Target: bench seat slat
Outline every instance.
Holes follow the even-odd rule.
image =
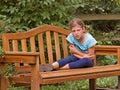
[[[21,67],[17,67],[15,68],[16,72],[22,72],[20,73],[25,72],[30,72],[31,71],[31,67],[29,66],[19,66]]]
[[[116,76],[120,75],[120,70],[116,71],[113,71],[115,72],[111,71],[107,72],[95,73],[87,74],[79,75],[69,76],[65,77],[61,77],[47,78],[43,79],[42,84],[48,84],[57,83],[59,80],[59,84],[61,82],[65,82],[70,81],[79,80],[92,79],[104,77]]]
[[[61,76],[65,77],[77,75],[84,75],[98,73],[104,72],[115,71],[117,70],[120,71],[120,65],[111,65],[107,66],[97,66],[90,68],[75,69],[67,70],[62,70],[50,72],[46,72],[42,73],[41,72],[42,78],[48,78],[59,77],[63,77]]]
[[[31,78],[30,74],[27,75],[15,76],[9,79],[12,81],[18,83],[22,83],[22,85],[25,84],[30,84],[31,80],[30,78]]]
[[[99,66],[101,67],[96,66],[91,68],[78,69],[66,70],[61,70],[50,72],[39,72],[42,74],[40,74],[42,77],[42,84],[49,84],[59,82],[57,81],[62,82],[74,80],[78,80],[87,79],[98,78],[102,76],[103,77],[111,76],[115,76],[120,74],[120,66],[118,65],[110,65],[112,66],[107,66],[103,67],[105,66]],[[30,79],[31,75],[32,74],[28,73],[24,74],[26,73],[14,76],[14,79],[12,79],[13,81],[22,82],[18,80],[20,79],[18,78],[25,77],[23,78],[27,77],[27,78],[29,77]],[[24,79],[26,80],[23,80],[23,82],[28,82],[28,79]]]
[[[50,84],[57,83],[59,80],[59,83],[62,82],[72,81],[77,80],[91,79],[96,78],[100,78],[102,75],[102,77],[115,76],[120,74],[120,71],[115,71],[113,72],[111,71],[107,72],[95,73],[88,74],[78,75],[73,76],[75,75],[71,76],[69,76],[65,77],[67,76],[63,77],[62,76],[60,77],[48,78],[42,79],[42,83],[38,82],[41,84]],[[29,84],[31,79],[29,78],[31,78],[31,74],[30,73],[28,74],[29,73],[25,74],[16,75],[9,80],[14,81],[18,83],[24,83]]]

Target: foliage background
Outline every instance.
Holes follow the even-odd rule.
[[[22,32],[41,25],[46,24],[51,24],[63,27],[68,29],[68,27],[67,25],[70,19],[74,17],[78,16],[82,14],[119,14],[120,12],[120,0],[0,0],[0,33]],[[100,33],[105,36],[107,37],[111,37],[115,35],[120,30],[120,26],[119,21],[91,21],[85,23],[88,24],[92,34],[95,35],[96,33]],[[120,43],[111,41],[111,39],[107,40],[109,41],[104,41],[104,43],[100,39],[98,45],[99,44],[118,44]],[[110,32],[113,31],[115,32]],[[97,38],[99,39],[101,38]],[[109,36],[110,35],[112,36]]]
[[[107,14],[112,13],[119,14],[120,12],[120,0],[0,0],[0,18],[1,22],[0,26],[4,26],[4,28],[1,27],[0,30],[1,32],[16,32],[29,30],[31,28],[44,24],[52,24],[64,27],[64,28],[67,27],[67,24],[69,20],[73,17],[77,15],[84,14]],[[5,31],[4,30],[5,28]]]

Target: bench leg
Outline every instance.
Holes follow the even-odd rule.
[[[96,79],[89,79],[89,90],[96,90]]]
[[[40,83],[39,78],[39,57],[36,56],[37,61],[36,59],[37,63],[35,65],[31,65],[31,90],[40,90],[40,85],[39,81]]]
[[[0,76],[0,90],[1,90],[1,74]]]
[[[120,90],[120,76],[118,76],[118,87],[117,85],[118,90]]]
[[[4,77],[4,74],[1,74],[0,77],[0,90],[7,90],[9,84],[9,80]],[[3,72],[5,68],[5,66],[4,62],[1,66],[0,64],[0,68]]]
[[[31,69],[34,71],[30,74],[32,75],[31,78],[31,90],[40,90],[39,79],[38,75],[39,77],[38,73],[37,75],[38,71],[37,73],[35,69]]]
[[[0,90],[7,90],[8,86],[8,80],[1,76],[1,81],[0,81],[1,83],[0,87],[1,85]]]

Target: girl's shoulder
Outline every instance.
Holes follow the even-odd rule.
[[[84,37],[90,38],[94,38],[90,33],[86,33],[86,36]]]

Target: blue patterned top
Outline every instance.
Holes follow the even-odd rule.
[[[97,42],[93,36],[89,33],[87,33],[85,34],[85,38],[83,43],[78,42],[78,40],[74,37],[72,33],[71,33],[66,37],[68,38],[66,38],[68,42],[75,45],[77,49],[84,53],[88,53],[88,48],[89,48],[95,45]]]

